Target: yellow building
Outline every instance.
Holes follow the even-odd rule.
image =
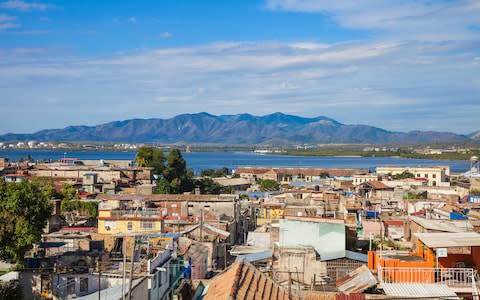
[[[257,216],[257,225],[261,226],[259,225],[274,223],[278,223],[278,220],[282,218],[284,213],[284,205],[282,204],[264,204],[259,208]]]
[[[163,219],[157,209],[129,210],[121,210],[99,209],[98,224],[98,234],[113,235],[120,233],[130,233],[153,232],[161,232],[163,225]]]

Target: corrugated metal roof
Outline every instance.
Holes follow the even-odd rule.
[[[361,253],[351,251],[347,250],[345,252],[345,257],[350,259],[364,262],[368,262],[368,255]]]
[[[460,299],[447,285],[440,284],[424,283],[382,283],[381,285],[386,295],[394,297],[411,298],[427,298],[440,297],[448,299]]]
[[[223,230],[206,223],[204,223],[203,226],[204,228],[216,233],[227,238],[230,236],[230,232]]]
[[[427,219],[415,216],[410,216],[410,219],[424,228],[430,230],[434,230],[448,232],[468,232],[473,230],[472,224],[468,221],[455,221],[447,220],[431,219]]]
[[[254,253],[253,253],[242,255],[237,256],[236,260],[234,261],[237,262],[243,260],[245,260],[249,262],[254,262],[260,260],[268,259],[272,257],[273,252],[270,250],[265,250],[265,251]]]
[[[449,247],[463,247],[480,246],[480,234],[475,232],[465,232],[463,233],[416,233],[417,238],[430,248]]]
[[[337,280],[336,285],[339,291],[348,294],[353,293],[357,293],[361,292],[366,289],[377,284],[377,280],[376,279],[368,268],[364,265],[351,272],[346,276]]]
[[[19,278],[19,274],[21,274],[17,271],[11,271],[13,272],[9,272],[1,276],[0,277],[0,281],[7,282],[13,281],[14,280],[18,280]]]

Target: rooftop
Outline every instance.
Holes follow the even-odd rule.
[[[215,277],[208,286],[204,300],[208,300],[251,299],[282,299],[287,300],[289,297],[288,292],[278,284],[266,276],[250,264],[244,261],[240,261],[235,263],[223,272]],[[291,297],[290,299],[296,299],[296,297]]]
[[[438,248],[443,247],[447,248],[452,247],[465,247],[480,246],[480,234],[475,232],[451,233],[445,233],[416,233],[417,238],[427,246],[430,248]]]
[[[433,230],[447,232],[468,232],[473,230],[472,224],[468,221],[460,221],[462,220],[456,221],[436,219],[426,219],[421,217],[415,216],[410,216],[410,220],[418,224],[424,228],[429,230]]]

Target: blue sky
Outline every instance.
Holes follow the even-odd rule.
[[[413,1],[375,0],[353,1],[277,0],[253,1],[38,1],[0,0],[0,102],[3,114],[0,120],[0,132],[31,132],[46,128],[56,128],[81,124],[91,125],[132,118],[172,117],[178,114],[205,111],[215,114],[232,114],[245,112],[261,115],[278,111],[306,116],[326,115],[346,124],[367,124],[398,131],[433,130],[469,133],[480,129],[480,1]]]

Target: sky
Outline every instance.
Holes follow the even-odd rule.
[[[447,131],[466,134],[480,129],[480,1],[430,0],[368,0],[358,1],[272,0],[244,1],[150,0],[54,1],[0,0],[0,133],[28,133],[47,128],[61,128],[71,125],[93,125],[134,118],[169,118],[182,113],[208,112],[212,114],[228,114],[247,113],[262,115],[278,112],[309,117],[327,116],[346,124],[366,124],[396,131],[424,130]]]

